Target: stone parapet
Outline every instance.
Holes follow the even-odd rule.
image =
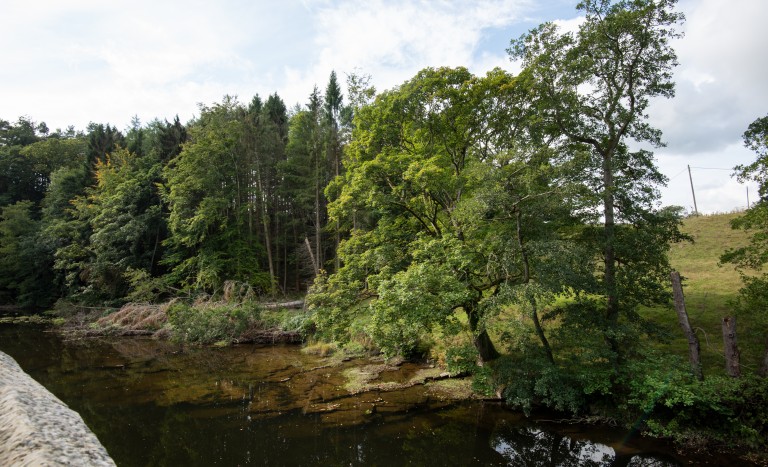
[[[22,370],[13,358],[0,351],[0,466],[115,466],[114,462],[101,444],[79,415]]]

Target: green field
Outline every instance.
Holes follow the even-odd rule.
[[[690,217],[684,221],[683,231],[693,237],[694,242],[673,245],[670,254],[671,265],[684,277],[684,292],[689,319],[700,340],[705,375],[725,374],[721,322],[722,317],[737,315],[737,337],[741,351],[743,372],[755,372],[764,350],[765,318],[759,315],[765,311],[756,310],[752,313],[736,314],[731,303],[736,297],[741,286],[740,276],[731,264],[720,265],[719,257],[726,249],[746,245],[749,236],[743,231],[730,229],[730,221],[740,214],[719,214],[706,216]],[[687,342],[678,323],[674,308],[670,307],[643,310],[644,315],[667,328],[674,338],[664,349],[687,358]]]

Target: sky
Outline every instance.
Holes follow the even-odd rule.
[[[507,56],[508,43],[541,23],[553,20],[566,30],[578,28],[577,0],[215,0],[114,0],[3,0],[0,32],[0,118],[15,122],[21,115],[52,128],[84,130],[90,121],[126,129],[135,115],[144,124],[156,118],[172,120],[177,114],[184,123],[199,115],[199,105],[220,102],[224,95],[233,95],[247,103],[256,93],[264,97],[276,92],[290,107],[306,103],[315,84],[323,91],[333,69],[343,83],[349,73],[368,74],[379,92],[397,86],[428,66],[465,66],[478,76],[497,66],[516,74],[521,67]],[[768,41],[768,0],[680,0],[677,8],[685,14],[684,37],[674,42],[680,64],[675,72],[676,98],[653,101],[647,113],[652,124],[663,131],[666,147],[655,150],[659,170],[670,178],[668,186],[661,189],[663,205],[680,205],[693,212],[690,181],[692,177],[699,213],[726,212],[747,207],[747,192],[756,200],[756,186],[739,184],[731,175],[733,166],[753,161],[756,155],[743,147],[741,136],[751,121],[768,114],[768,55],[764,49]]]

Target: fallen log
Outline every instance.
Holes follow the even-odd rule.
[[[303,342],[303,336],[298,332],[290,331],[268,330],[248,330],[239,338],[234,340],[234,343],[241,344],[249,343],[250,344],[275,344],[279,343],[286,344],[298,344]]]
[[[262,308],[269,309],[278,309],[282,308],[289,309],[303,309],[305,304],[304,300],[298,300],[296,301],[282,302],[264,303],[260,305]]]

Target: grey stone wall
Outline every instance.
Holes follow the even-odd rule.
[[[12,358],[0,351],[0,466],[114,466],[115,464],[93,433],[85,424],[79,414],[70,409],[54,395],[24,372]]]

